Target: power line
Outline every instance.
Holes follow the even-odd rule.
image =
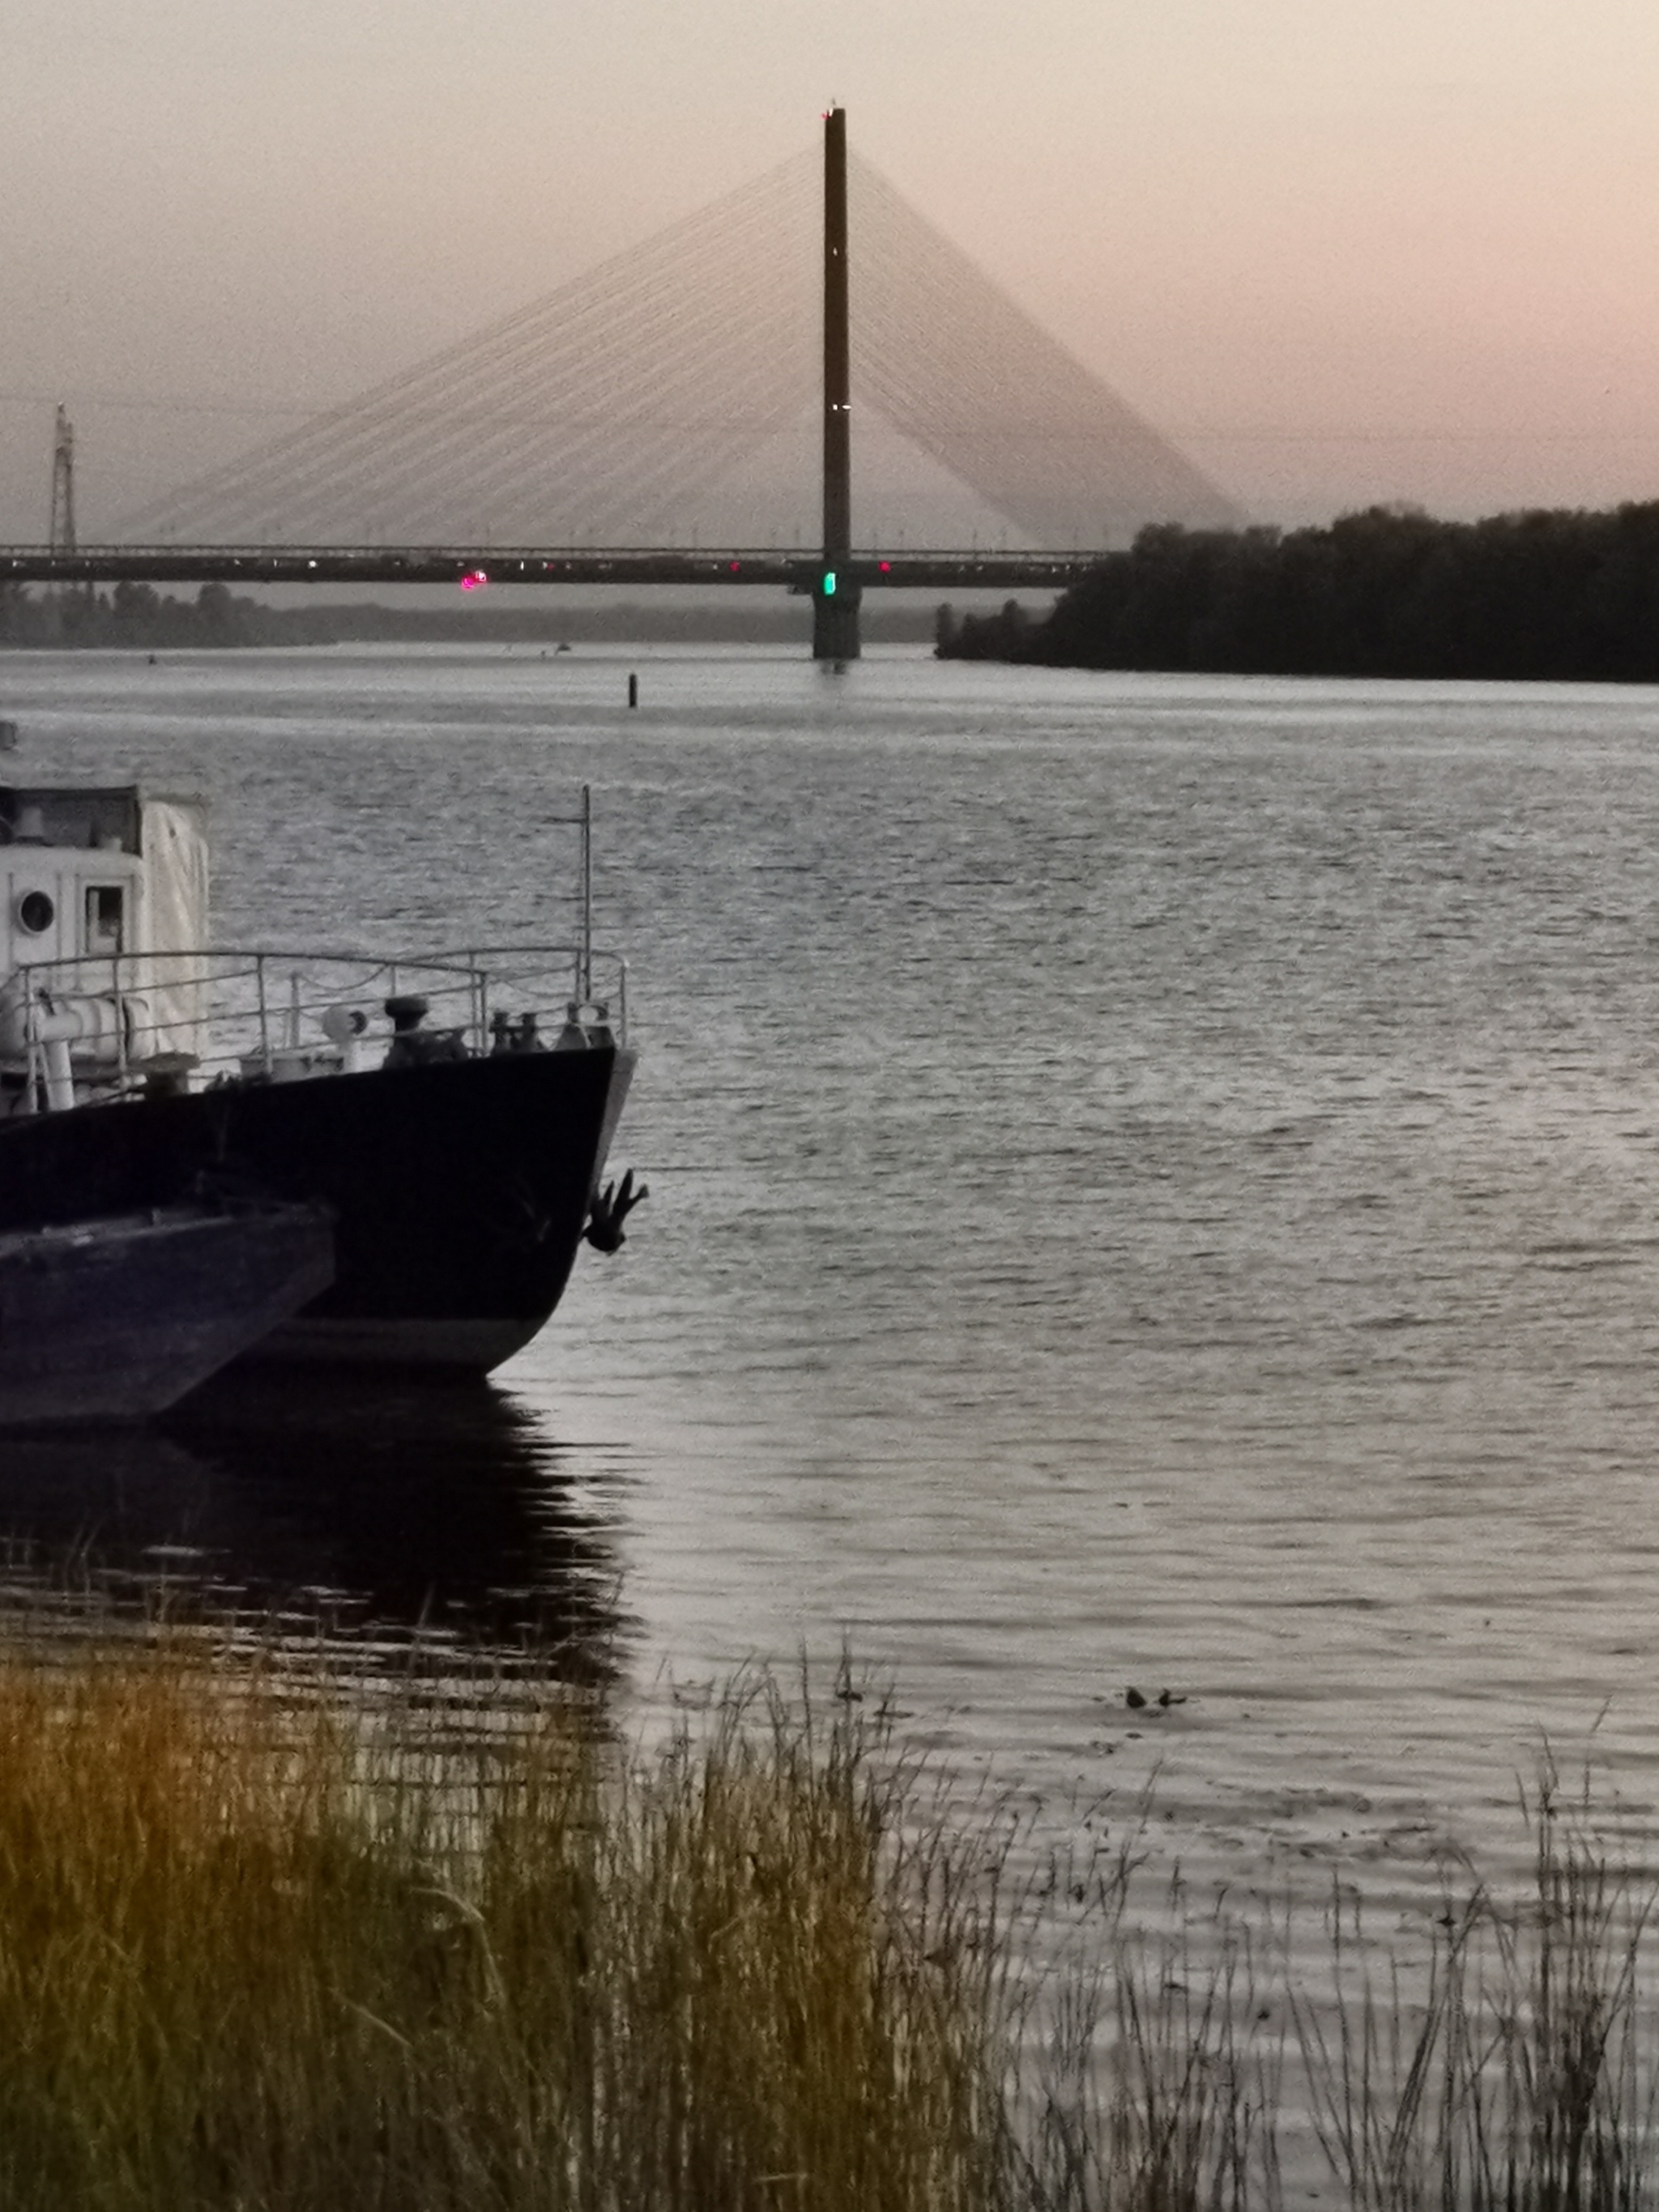
[[[315,403],[210,400],[180,394],[168,397],[109,393],[72,387],[68,393],[77,407],[196,416],[222,416],[245,419],[273,418],[300,420],[316,414]],[[58,403],[58,392],[0,389],[0,405],[52,406]]]

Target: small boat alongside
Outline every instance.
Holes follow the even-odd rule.
[[[144,1419],[165,1411],[261,1340],[328,1287],[334,1276],[333,1224],[325,1211],[313,1206],[182,1204],[137,1214],[0,1234],[0,1432]]]
[[[590,820],[583,793],[581,927],[574,945],[475,947],[409,957],[330,951],[214,948],[208,931],[209,846],[201,803],[138,791],[41,785],[0,789],[0,1235],[25,1234],[178,1206],[207,1178],[231,1177],[283,1201],[326,1207],[335,1221],[335,1281],[257,1345],[258,1358],[483,1374],[535,1335],[561,1298],[584,1237],[614,1250],[634,1188],[599,1183],[635,1065],[627,1043],[626,963],[592,945]]]

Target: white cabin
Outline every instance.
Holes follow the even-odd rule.
[[[143,1018],[145,1056],[198,1054],[202,1014],[199,958],[208,932],[210,876],[205,805],[198,799],[147,796],[136,788],[41,786],[0,787],[0,1112],[30,1110],[35,1101],[31,1055],[49,1043],[58,1067],[53,1103],[70,1103],[69,1071],[96,1079],[126,1067],[137,1018]],[[142,999],[131,990],[142,966]]]
[[[40,787],[0,787],[0,978],[21,965],[132,953],[183,953],[202,948],[208,938],[209,868],[204,806],[201,800],[147,797],[133,787],[101,788]]]

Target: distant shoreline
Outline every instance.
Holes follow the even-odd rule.
[[[640,601],[586,605],[567,601],[539,606],[391,607],[376,603],[331,603],[281,608],[232,593],[224,584],[207,583],[191,599],[162,596],[148,586],[123,584],[94,595],[0,587],[0,649],[173,651],[356,643],[436,642],[536,645],[548,648],[605,642],[803,643],[811,639],[811,603],[780,596],[775,605]],[[872,596],[865,602],[861,625],[868,642],[927,644],[936,637],[936,611],[902,599],[883,605]]]

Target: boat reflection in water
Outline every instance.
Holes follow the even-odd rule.
[[[155,1430],[9,1438],[0,1449],[0,1522],[12,1632],[26,1632],[33,1609],[166,1613],[181,1623],[217,1620],[252,1631],[270,1626],[332,1648],[345,1666],[404,1647],[428,1670],[527,1669],[602,1692],[619,1666],[618,1566],[601,1510],[576,1487],[538,1422],[489,1385],[376,1382],[274,1372],[211,1382]]]

